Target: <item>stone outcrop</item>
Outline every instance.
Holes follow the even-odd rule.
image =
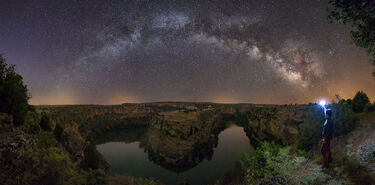
[[[242,113],[247,118],[247,122],[244,126],[246,132],[250,140],[253,145],[257,145],[259,142],[267,140],[269,141],[273,141],[284,144],[295,144],[297,141],[300,134],[301,126],[303,122],[304,118],[306,118],[312,107],[306,106],[276,106],[272,107],[253,108]]]
[[[141,141],[141,145],[148,153],[150,160],[168,169],[179,172],[180,171],[184,171],[193,167],[200,163],[204,159],[211,160],[213,153],[213,149],[218,145],[218,135],[226,126],[217,122],[218,115],[211,111],[186,112],[180,111],[171,111],[169,112],[164,112],[152,120],[145,135]]]

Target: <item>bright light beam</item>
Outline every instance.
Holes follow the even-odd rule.
[[[324,100],[320,100],[319,104],[320,104],[322,107],[326,105],[326,101]]]

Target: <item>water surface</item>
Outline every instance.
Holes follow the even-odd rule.
[[[98,151],[104,156],[111,166],[111,173],[144,178],[152,178],[165,184],[177,184],[184,179],[188,179],[193,184],[205,184],[213,182],[222,177],[235,165],[235,161],[239,160],[242,152],[255,152],[250,143],[242,127],[232,125],[221,132],[218,136],[218,143],[217,147],[213,149],[213,155],[211,160],[205,159],[197,165],[183,172],[176,172],[168,170],[149,160],[148,154],[144,149],[140,147],[140,141],[130,142],[132,143],[120,142],[108,142],[97,146]]]

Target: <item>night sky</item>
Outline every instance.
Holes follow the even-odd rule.
[[[224,103],[305,103],[314,101],[320,97],[333,98],[334,94],[338,94],[345,98],[353,97],[356,91],[363,90],[369,95],[371,101],[375,101],[375,84],[371,72],[375,69],[370,65],[369,58],[364,51],[353,44],[350,37],[350,27],[334,23],[330,24],[327,18],[327,0],[299,0],[197,1],[158,1],[138,0],[134,1],[70,0],[0,0],[0,49],[8,63],[16,64],[16,69],[23,77],[32,96],[30,104],[117,104],[129,102],[180,101],[206,101]]]

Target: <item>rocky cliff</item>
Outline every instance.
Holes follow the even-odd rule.
[[[149,155],[149,158],[156,163],[168,169],[175,171],[183,171],[195,166],[205,159],[211,160],[213,153],[213,149],[217,146],[218,140],[218,134],[226,127],[219,119],[220,115],[211,110],[195,111],[177,111],[162,112],[155,116],[151,122],[144,137],[141,139],[141,147],[145,148]]]

